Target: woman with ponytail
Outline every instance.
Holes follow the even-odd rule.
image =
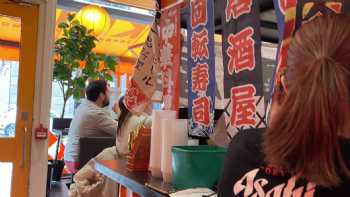
[[[152,120],[151,116],[146,113],[144,113],[141,115],[136,115],[131,113],[127,108],[124,103],[124,96],[122,96],[119,100],[118,104],[120,113],[118,120],[118,123],[116,139],[116,150],[119,155],[126,155],[129,153],[128,146],[128,141],[130,133],[133,131],[141,124],[146,128],[151,128]]]
[[[266,131],[248,131],[239,133],[231,142],[222,177],[219,186],[219,196],[266,196],[281,197],[288,196],[323,197],[350,196],[350,17],[346,15],[338,15],[332,14],[318,17],[304,24],[295,35],[289,47],[287,62],[287,69],[281,79],[279,93],[274,96],[274,101],[271,109],[270,124]]]
[[[104,160],[113,160],[118,159],[125,156],[129,153],[128,146],[128,140],[129,134],[137,128],[141,124],[147,128],[151,128],[152,123],[151,118],[147,113],[143,113],[138,116],[133,114],[128,110],[124,104],[124,95],[119,100],[117,105],[113,105],[113,110],[119,114],[117,130],[116,135],[116,142],[115,146],[104,149],[104,150],[92,159],[81,169],[74,176],[74,181],[75,183],[70,186],[69,196],[74,196],[95,197],[99,196],[108,197],[113,197],[118,196],[118,184],[114,181],[110,179],[98,172],[95,168],[95,161]]]

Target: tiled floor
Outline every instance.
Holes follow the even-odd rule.
[[[12,173],[12,163],[8,163],[0,162],[0,185],[1,197],[10,197]],[[51,186],[51,190],[49,192],[48,197],[68,197],[68,188],[65,183],[69,183],[71,179],[69,178],[71,177],[67,177],[60,180],[62,181],[59,182],[52,182]]]

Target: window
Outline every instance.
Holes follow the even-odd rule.
[[[0,98],[0,113],[2,113],[10,110],[15,108],[17,103],[17,95],[18,73],[19,65],[18,61],[6,61],[0,60],[0,84],[1,82],[0,91],[3,94]]]
[[[59,84],[56,82],[52,82],[52,89],[51,106],[51,110],[52,116],[59,117],[61,116],[63,105],[63,95],[60,88]],[[64,117],[67,118],[72,118],[74,114],[74,100],[72,96],[71,98],[69,98],[66,104]]]

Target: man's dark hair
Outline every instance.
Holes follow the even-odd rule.
[[[107,89],[107,82],[104,80],[95,80],[90,82],[86,89],[86,95],[87,99],[93,102],[95,102],[98,98],[100,93],[101,93],[105,94]]]

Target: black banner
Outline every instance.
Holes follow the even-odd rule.
[[[237,131],[252,128],[259,128],[266,127],[264,104],[264,98],[261,59],[261,46],[260,21],[259,0],[253,0],[239,1],[233,0],[222,0],[221,3],[223,12],[222,17],[223,30],[222,33],[223,38],[222,47],[224,71],[224,97],[228,100],[225,108],[226,114],[226,121],[229,132],[233,133]]]

